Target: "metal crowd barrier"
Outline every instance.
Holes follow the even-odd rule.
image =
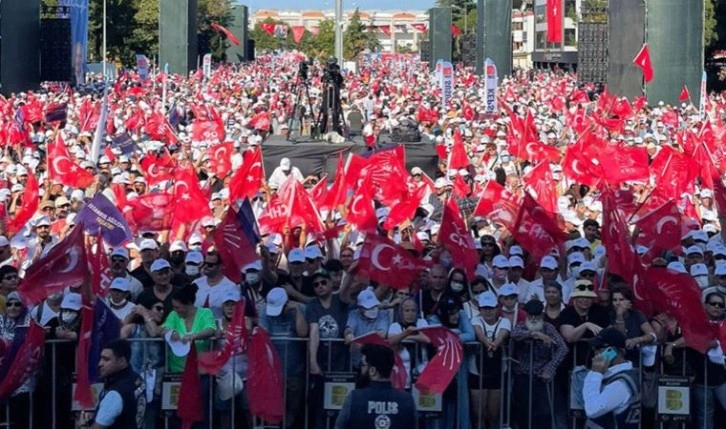
[[[209,395],[206,405],[210,417],[208,428],[231,428],[248,427],[256,429],[286,427],[318,429],[334,427],[336,412],[341,406],[346,396],[355,386],[355,369],[349,355],[344,367],[336,367],[333,354],[337,346],[345,354],[349,347],[342,344],[343,340],[321,340],[321,344],[328,343],[327,361],[320,367],[324,373],[322,389],[322,408],[311,407],[314,384],[320,382],[310,375],[308,357],[308,339],[271,337],[280,352],[284,372],[288,367],[289,348],[299,343],[302,362],[305,366],[300,379],[304,380],[302,398],[288,398],[288,377],[283,376],[285,405],[289,399],[304,401],[293,422],[289,422],[287,412],[281,425],[266,425],[257,419],[250,418],[246,405],[247,388],[234,399],[228,418],[215,408],[215,394],[214,377],[204,377]],[[58,368],[59,361],[68,362],[68,357],[58,356],[58,347],[70,342],[50,339],[46,344],[46,360],[50,361],[50,374],[36,374],[36,385],[32,395],[16,396],[0,406],[0,428],[76,428],[75,421],[93,411],[80,409],[75,403],[69,409],[62,409],[64,404],[69,404],[74,384],[69,385],[68,368]],[[643,415],[651,414],[657,417],[639,425],[644,428],[657,427],[664,429],[697,427],[694,405],[690,395],[702,387],[693,384],[693,374],[688,372],[684,348],[673,352],[681,366],[676,369],[665,366],[662,358],[657,359],[652,375],[646,375],[641,362],[637,362],[642,387],[646,378],[656,377],[658,401],[654,410],[643,408]],[[547,398],[535,397],[533,390],[536,375],[530,371],[528,382],[528,400],[526,406],[529,425],[518,429],[545,428],[584,428],[583,413],[567,405],[571,398],[560,398],[562,386],[556,384],[566,379],[569,391],[569,374],[557,376],[547,384]],[[513,404],[521,405],[514,396],[513,366],[517,363],[512,357],[513,341],[502,348],[501,390],[497,428],[518,428],[512,414]],[[418,429],[442,429],[451,399],[450,395],[423,395],[412,388],[419,412]],[[174,408],[178,399],[180,374],[167,373],[163,376],[160,412],[165,429],[177,427]],[[465,382],[471,357],[478,357],[479,368],[483,368],[484,349],[482,343],[466,343],[462,376],[454,379],[456,383]],[[427,346],[405,341],[403,346],[411,348],[412,386],[417,375],[414,370],[421,363],[419,359],[430,359],[433,355],[427,357]],[[480,400],[478,404],[470,404],[468,416],[458,416],[458,427],[464,427],[463,422],[473,422],[470,429],[484,429],[493,427],[472,419],[474,407],[478,407],[478,415],[482,415],[484,404]],[[550,422],[533,421],[534,402],[548,400]],[[161,338],[128,340],[141,343],[146,354],[150,343],[164,343]],[[454,402],[470,401],[470,386],[463,397],[458,387]],[[568,345],[572,353],[574,366],[579,344]],[[102,384],[94,384],[93,389],[97,400]],[[704,395],[708,395],[710,386],[704,385]],[[247,423],[239,425],[239,413]],[[529,359],[533,359],[534,348],[530,347]],[[48,393],[49,397],[44,397],[39,392]],[[479,383],[484,376],[480,370]],[[713,427],[720,427],[719,419]],[[157,427],[154,422],[146,427]],[[714,399],[713,408],[719,407]],[[565,370],[562,363],[558,371]],[[75,352],[70,360],[75,362]],[[664,356],[661,349],[658,357]],[[708,379],[705,371],[704,380]]]

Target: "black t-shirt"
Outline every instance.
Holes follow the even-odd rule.
[[[559,326],[570,325],[575,328],[587,322],[590,322],[604,329],[610,325],[610,318],[607,309],[594,303],[590,308],[585,316],[580,316],[573,306],[569,306],[560,312],[559,321]],[[594,336],[590,330],[586,330],[578,343],[570,345],[570,350],[564,364],[565,367],[572,368],[573,356],[575,356],[575,365],[584,365],[586,361],[590,348],[589,344],[586,340],[593,338]]]
[[[174,287],[172,285],[172,292],[168,294],[164,300],[160,300],[154,293],[153,282],[152,287],[146,288],[141,292],[137,298],[137,303],[147,308],[151,307],[155,303],[161,301],[164,306],[164,320],[168,314],[170,314],[173,309],[172,304],[172,296],[174,291]]]
[[[342,342],[332,343],[323,340],[330,339],[338,339],[343,338],[344,332],[348,317],[348,306],[342,302],[337,294],[333,294],[331,300],[330,308],[325,308],[317,297],[305,307],[305,317],[308,324],[315,323],[318,325],[319,331],[320,344],[318,348],[318,364],[323,371],[342,371],[346,369],[347,365],[347,349]],[[328,368],[328,357],[329,349],[331,354],[330,368]]]
[[[151,276],[142,265],[131,271],[131,275],[137,279],[143,285],[144,289],[148,289],[152,287],[155,283]],[[184,274],[174,273],[171,282],[172,286],[181,287],[187,284],[189,281],[188,277]]]

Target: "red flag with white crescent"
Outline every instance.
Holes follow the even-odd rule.
[[[438,237],[439,243],[443,245],[451,254],[456,268],[460,268],[466,271],[468,278],[473,278],[475,269],[479,259],[473,236],[469,232],[454,199],[450,197],[445,206]]]
[[[357,227],[360,231],[375,232],[377,227],[377,220],[375,210],[373,203],[373,194],[371,191],[370,180],[366,180],[358,189],[352,198],[348,207],[346,215],[346,220]]]
[[[50,178],[56,180],[65,185],[75,188],[85,188],[91,185],[94,180],[94,175],[79,166],[71,158],[60,132],[56,134],[56,138],[54,142],[49,144],[48,153],[48,167]]]
[[[39,188],[35,174],[29,174],[24,191],[23,192],[21,206],[17,209],[13,218],[7,222],[7,234],[13,234],[21,230],[34,215],[37,211],[39,206]]]
[[[232,164],[231,157],[234,152],[234,147],[232,142],[225,142],[212,146],[209,153],[211,164],[211,168],[219,179],[224,179],[232,169]]]
[[[232,177],[229,184],[230,196],[230,201],[242,200],[246,197],[251,198],[261,189],[264,176],[264,168],[261,148],[258,145],[251,150],[246,151],[243,155],[243,161],[242,165]]]
[[[673,200],[669,201],[636,220],[635,224],[640,231],[637,243],[655,250],[659,253],[664,250],[674,250],[681,246],[681,215],[677,206]]]
[[[190,161],[179,164],[175,171],[173,192],[175,209],[174,214],[174,219],[180,222],[187,223],[195,221],[207,216],[211,216],[211,212],[208,203],[208,199],[201,190],[197,176],[193,166]]]
[[[358,262],[358,269],[362,272],[366,272],[371,279],[378,282],[397,289],[407,288],[418,278],[420,271],[426,267],[422,262],[415,258],[408,251],[387,238],[374,233],[368,233],[365,239]]]
[[[435,346],[437,350],[436,355],[428,363],[415,384],[416,388],[421,392],[425,394],[432,392],[438,394],[443,394],[446,389],[454,378],[460,367],[463,361],[463,345],[458,335],[448,328],[441,326],[420,327],[420,332],[431,340],[431,344]]]

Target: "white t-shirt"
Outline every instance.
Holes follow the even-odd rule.
[[[509,319],[500,317],[494,324],[490,325],[485,322],[486,321],[479,315],[471,321],[473,327],[479,326],[490,340],[495,340],[502,331],[511,332],[512,326]],[[475,375],[479,375],[476,365],[476,356],[472,354],[469,360],[469,372]]]
[[[131,313],[132,313],[134,308],[136,304],[132,302],[128,301],[120,308],[115,308],[111,306],[110,296],[106,299],[106,303],[114,315],[122,322],[123,322],[126,317]]]
[[[239,286],[224,276],[221,281],[214,286],[210,286],[205,275],[193,282],[198,288],[196,296],[195,306],[199,307],[203,307],[208,300],[208,304],[214,315],[215,319],[221,319],[223,316],[222,309],[226,295],[231,291],[239,296],[240,292]]]
[[[404,345],[399,352],[399,354],[402,360],[407,374],[406,387],[407,389],[411,387],[411,357],[409,351]],[[402,326],[397,322],[390,325],[388,331],[387,336],[397,335],[403,332]],[[416,323],[416,327],[420,328],[428,326],[427,322],[422,319],[418,319]]]

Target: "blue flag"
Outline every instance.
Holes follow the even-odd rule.
[[[245,198],[241,205],[237,214],[237,219],[241,228],[249,242],[255,244],[255,245],[260,242],[260,235],[255,216],[250,202],[248,198]]]
[[[138,147],[128,132],[119,135],[112,138],[112,147],[115,148],[120,149],[122,153],[126,155],[133,154],[138,148]]]
[[[94,321],[91,333],[91,341],[90,341],[88,366],[89,380],[93,381],[97,379],[97,368],[100,358],[100,354],[103,347],[111,341],[119,338],[121,326],[121,322],[106,305],[102,299],[97,299],[94,308]]]
[[[83,223],[86,232],[92,235],[97,235],[100,229],[102,235],[105,242],[113,246],[120,246],[133,239],[130,227],[117,207],[102,193],[98,193],[92,200],[88,202],[78,214],[76,223]]]

